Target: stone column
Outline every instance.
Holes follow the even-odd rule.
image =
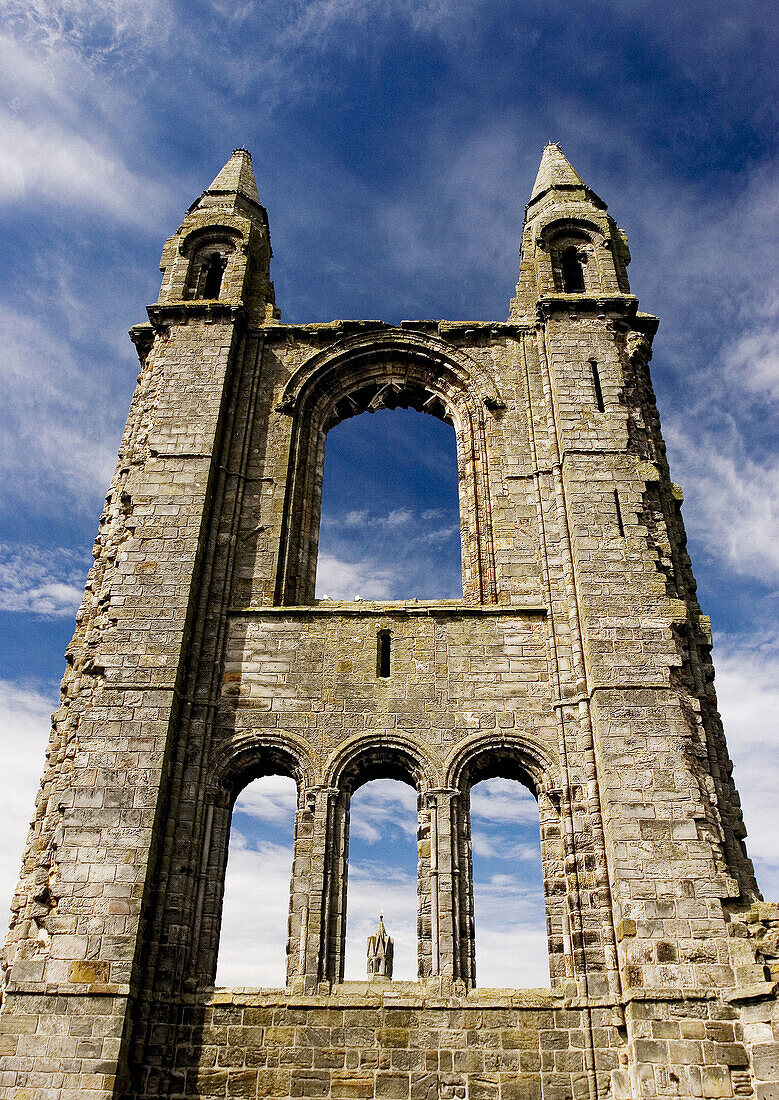
[[[455,954],[458,937],[458,914],[456,902],[454,848],[456,841],[456,803],[459,798],[459,791],[451,788],[435,788],[426,792],[425,799],[429,811],[430,829],[430,845],[429,868],[431,923],[430,964],[430,977],[439,979],[443,987],[451,987],[457,974]]]
[[[323,786],[309,788],[303,792],[302,805],[296,818],[296,832],[291,891],[287,982],[296,992],[315,993],[320,980],[334,982],[342,979],[345,935],[346,874],[348,859],[348,797],[337,789]]]
[[[287,987],[297,992],[302,992],[306,989],[305,977],[309,970],[308,963],[310,916],[312,905],[312,894],[316,898],[315,909],[321,896],[321,886],[316,892],[314,880],[314,850],[317,797],[317,790],[311,788],[302,791],[295,817],[293,859],[290,889],[290,904],[288,924],[287,963]]]

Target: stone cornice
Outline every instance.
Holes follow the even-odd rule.
[[[237,324],[246,322],[246,312],[243,302],[230,302],[213,299],[197,299],[195,300],[177,300],[153,304],[147,307],[148,318],[155,331],[162,331],[176,324],[185,324],[194,319],[204,319],[207,323],[224,322]]]

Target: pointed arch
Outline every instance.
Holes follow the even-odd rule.
[[[369,409],[407,407],[437,416],[451,423],[455,430],[460,474],[460,500],[464,599],[480,603],[498,602],[487,465],[486,418],[504,405],[498,389],[488,374],[472,357],[430,335],[385,329],[351,336],[308,360],[289,378],[277,409],[294,417],[286,504],[276,588],[277,604],[307,604],[314,600],[325,441],[328,430],[341,421]]]
[[[353,737],[333,755],[326,766],[324,779],[327,789],[333,792],[330,811],[329,846],[324,894],[327,917],[322,959],[322,976],[336,982],[343,980],[345,962],[348,878],[350,805],[352,792],[371,780],[381,778],[400,780],[410,785],[417,793],[418,836],[426,835],[429,813],[426,807],[425,793],[436,786],[442,771],[440,761],[416,740],[393,732]],[[418,928],[417,944],[418,974],[424,978],[431,974],[431,936],[429,924],[431,885],[429,857],[420,846],[417,872]]]
[[[566,903],[564,842],[560,813],[560,767],[556,754],[551,748],[520,734],[506,735],[476,735],[460,745],[448,761],[445,784],[458,792],[453,832],[453,857],[455,869],[455,904],[459,937],[455,947],[457,973],[471,986],[476,984],[476,937],[470,807],[470,791],[478,783],[487,779],[500,778],[517,780],[529,789],[538,802],[543,886],[545,901],[550,974],[554,985],[566,976],[570,961],[570,937]]]

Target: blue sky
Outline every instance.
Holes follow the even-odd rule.
[[[286,320],[303,322],[345,317],[505,318],[517,275],[520,226],[543,144],[554,139],[628,233],[633,257],[629,277],[644,309],[661,316],[652,369],[674,477],[685,489],[684,511],[703,609],[714,617],[718,689],[755,858],[766,896],[779,897],[779,860],[771,827],[777,786],[779,504],[777,311],[776,18],[764,4],[644,0],[530,4],[471,0],[171,1],[160,0],[0,0],[0,215],[3,242],[0,311],[0,717],[6,784],[0,894],[10,896],[73,619],[137,371],[126,330],[158,295],[160,247],[236,145],[249,146],[271,227],[277,299]],[[330,594],[397,595],[430,582],[432,561],[441,594],[457,581],[446,426],[408,414],[376,414],[367,434],[356,420],[335,429],[328,450],[320,582]]]

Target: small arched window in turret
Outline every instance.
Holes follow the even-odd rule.
[[[226,257],[215,251],[205,261],[203,270],[202,299],[217,299],[220,295],[223,276],[227,262]]]
[[[565,248],[560,257],[563,286],[564,292],[581,292],[585,290],[584,270],[582,260],[576,245]]]

